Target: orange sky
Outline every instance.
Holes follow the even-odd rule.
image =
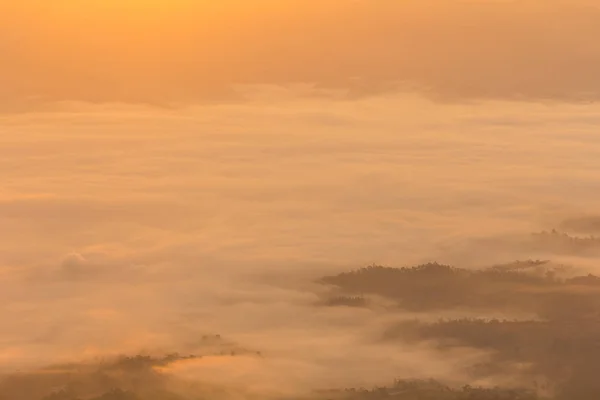
[[[400,82],[446,97],[557,98],[600,97],[600,44],[600,11],[584,0],[564,2],[556,0],[490,1],[409,0],[405,1],[298,0],[154,1],[57,1],[24,0],[4,3],[0,15],[0,47],[4,53],[0,70],[3,87],[0,103],[6,108],[32,96],[63,100],[188,103],[227,96],[232,84],[306,82],[367,92],[377,92]],[[363,80],[356,86],[356,77]]]

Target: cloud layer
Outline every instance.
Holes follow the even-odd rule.
[[[553,253],[548,247],[529,248],[519,241],[531,232],[558,227],[563,220],[566,228],[594,227],[600,153],[595,127],[600,115],[598,106],[494,102],[471,105],[442,105],[419,97],[395,94],[368,99],[332,100],[303,95],[302,88],[255,87],[245,104],[195,106],[177,110],[115,105],[64,104],[55,112],[6,115],[1,119],[0,260],[0,319],[10,322],[0,335],[0,364],[8,371],[72,360],[87,360],[127,352],[201,352],[203,335],[221,334],[230,347],[262,352],[264,359],[249,355],[233,361],[228,359],[189,361],[171,367],[176,376],[222,382],[224,370],[250,391],[271,393],[273,383],[288,393],[303,388],[387,383],[399,376],[464,381],[467,368],[488,355],[480,350],[462,349],[443,355],[430,345],[391,348],[377,339],[385,327],[412,315],[390,311],[385,305],[366,310],[315,308],[323,289],[311,283],[312,278],[372,263],[404,265],[437,259],[470,267]],[[570,250],[555,258],[593,270],[588,254]]]

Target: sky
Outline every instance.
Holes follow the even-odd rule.
[[[597,133],[600,120],[600,8],[592,1],[310,0],[128,1],[22,0],[0,4],[0,318],[11,326],[0,331],[0,366],[9,371],[126,352],[194,349],[201,334],[221,334],[242,345],[271,354],[269,361],[182,366],[175,373],[225,384],[223,374],[233,374],[258,393],[271,392],[273,382],[285,390],[391,381],[399,374],[461,381],[462,369],[484,356],[473,349],[443,358],[432,347],[407,348],[390,356],[389,348],[372,340],[373,331],[399,317],[380,310],[361,311],[360,317],[345,310],[313,310],[321,290],[311,282],[317,277],[374,263],[397,266],[436,261],[474,267],[552,253],[517,246],[529,233],[554,228],[569,218],[595,216],[600,185],[600,144]],[[593,258],[553,253],[554,259],[594,272]],[[331,373],[341,362],[347,369]]]
[[[69,100],[163,104],[194,104],[198,102],[231,100],[237,96],[232,86],[243,84],[271,84],[308,83],[349,92],[357,96],[409,88],[422,91],[433,97],[454,101],[473,99],[519,99],[588,101],[597,99],[600,87],[597,73],[600,57],[596,39],[600,32],[600,10],[594,0],[498,0],[490,1],[470,0],[385,0],[369,1],[347,0],[254,0],[194,1],[190,0],[58,1],[23,0],[1,4],[0,49],[4,55],[0,73],[3,88],[0,106],[6,110],[27,108],[44,101]]]

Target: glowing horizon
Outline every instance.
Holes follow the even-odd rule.
[[[0,107],[20,107],[18,102],[33,98],[76,101],[161,102],[185,104],[229,97],[232,84],[267,84],[284,85],[302,83],[349,90],[358,95],[393,90],[399,84],[442,98],[455,99],[482,98],[524,98],[567,101],[600,98],[600,83],[593,78],[600,67],[595,40],[600,34],[600,11],[583,0],[566,3],[558,0],[511,2],[455,2],[438,0],[395,2],[358,2],[342,0],[304,1],[290,0],[230,1],[122,2],[83,2],[64,0],[58,3],[25,0],[3,5],[0,15],[0,46],[6,55],[0,69],[4,90],[0,95]]]

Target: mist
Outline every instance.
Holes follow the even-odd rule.
[[[245,102],[197,105],[173,109],[129,104],[56,103],[51,110],[0,116],[1,179],[0,200],[0,315],[4,323],[0,338],[0,395],[12,400],[73,399],[231,399],[319,397],[319,391],[397,386],[395,397],[414,390],[442,390],[401,385],[433,379],[456,396],[467,396],[472,391],[515,390],[512,395],[555,396],[559,399],[592,399],[598,388],[581,373],[594,365],[586,352],[556,353],[572,372],[560,371],[537,350],[513,355],[493,333],[482,331],[490,343],[471,340],[468,332],[493,319],[524,336],[554,334],[560,321],[578,317],[580,331],[593,337],[596,291],[592,275],[598,272],[597,201],[600,152],[596,132],[600,108],[595,104],[488,101],[471,104],[439,103],[421,95],[397,93],[350,99],[332,92],[317,97],[309,86],[245,86]],[[371,264],[405,267],[436,262],[452,264],[461,283],[436,266],[388,275],[376,268],[349,278],[343,274]],[[443,321],[464,321],[464,331],[447,330]],[[514,264],[514,260],[542,260]]]

